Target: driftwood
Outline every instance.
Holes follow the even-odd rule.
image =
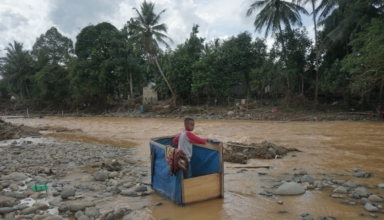
[[[248,145],[246,144],[231,142],[226,143],[224,147],[224,161],[243,164],[246,164],[248,159],[274,159],[278,157],[282,158],[281,157],[285,156],[288,152],[296,151],[301,152],[301,151],[295,148],[288,148],[269,142],[265,141],[261,143],[252,143]]]
[[[239,169],[244,168],[250,169],[255,168],[255,169],[262,168],[267,168],[267,169],[271,167],[272,166],[241,166],[243,167],[239,166],[234,167],[232,168],[241,168]]]

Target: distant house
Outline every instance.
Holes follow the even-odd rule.
[[[156,103],[158,102],[158,97],[157,93],[155,89],[156,84],[152,82],[149,82],[147,86],[143,87],[143,104]]]

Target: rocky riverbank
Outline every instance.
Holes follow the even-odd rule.
[[[282,215],[282,217],[291,210],[284,210],[284,196],[291,196],[304,194],[307,191],[318,191],[328,195],[328,200],[337,200],[337,202],[346,206],[356,206],[356,216],[352,219],[357,219],[360,217],[369,216],[373,218],[377,218],[384,215],[383,203],[384,199],[382,195],[384,188],[384,184],[383,183],[376,185],[364,184],[359,181],[359,178],[370,178],[371,174],[354,168],[352,171],[336,174],[321,174],[322,178],[315,179],[304,170],[294,170],[293,173],[286,173],[286,177],[278,179],[276,178],[268,181],[272,183],[261,191],[258,195],[269,197],[276,200],[277,204],[281,205],[281,209],[278,213]],[[312,220],[316,219],[325,220],[335,220],[339,218],[336,216],[329,216],[325,215],[321,216],[314,216],[309,213],[301,213],[298,219],[307,220]],[[268,173],[262,173],[258,172],[259,176],[264,176]],[[351,178],[352,175],[355,180],[345,180]],[[246,170],[242,170],[244,173]]]
[[[284,122],[293,121],[320,121],[324,122],[329,121],[380,121],[382,120],[379,115],[371,111],[365,112],[356,112],[352,111],[348,112],[344,112],[335,110],[330,111],[308,110],[283,110],[272,108],[247,109],[243,108],[238,109],[218,107],[202,108],[183,106],[178,109],[163,111],[162,112],[150,111],[141,112],[137,109],[122,111],[105,111],[101,114],[96,113],[78,112],[70,112],[60,111],[53,113],[39,112],[29,113],[29,117],[60,116],[91,117],[94,116],[117,117],[144,118],[176,118],[193,117],[197,119],[224,120],[249,120],[272,121],[280,121]],[[14,111],[12,112],[7,112],[7,115],[14,115],[12,117],[26,117],[25,111]]]
[[[153,192],[150,188],[148,175],[149,167],[141,165],[141,161],[134,159],[135,149],[79,143],[59,143],[53,140],[43,139],[29,140],[21,139],[16,141],[9,141],[1,144],[0,151],[0,219],[31,219],[35,220],[74,219],[86,220],[91,219],[134,219],[137,215],[141,216],[146,215],[146,207],[152,206],[150,199],[142,199]],[[124,196],[123,200],[129,202],[108,209],[105,203],[110,198],[118,200]],[[35,192],[31,189],[36,185],[46,185],[49,189]],[[147,219],[151,218],[149,214]]]

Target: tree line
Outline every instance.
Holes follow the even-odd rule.
[[[173,42],[167,35],[168,26],[160,21],[165,9],[156,14],[155,3],[144,1],[139,8],[134,8],[137,16],[129,20],[121,30],[106,22],[84,27],[76,37],[76,44],[53,27],[37,38],[31,50],[23,49],[23,43],[14,41],[7,46],[5,57],[0,58],[0,90],[3,97],[12,94],[20,101],[38,108],[44,108],[51,106],[74,108],[85,103],[98,107],[104,107],[129,100],[142,93],[142,87],[151,82],[156,82],[156,90],[164,99],[171,98],[174,102],[187,99],[193,102],[200,99],[222,101],[234,96],[233,89],[235,85],[242,85],[246,93],[241,98],[255,100],[265,96],[283,96],[287,102],[300,96],[312,101],[315,105],[320,103],[319,97],[343,97],[345,105],[366,106],[383,101],[384,75],[384,36],[381,31],[384,29],[383,0],[259,0],[250,5],[244,16],[254,17],[254,31],[264,31],[266,37],[253,39],[250,32],[245,31],[226,39],[214,39],[209,41],[198,36],[200,25],[194,24],[188,38],[181,44],[172,49],[169,44]],[[314,30],[308,30],[302,27],[302,15],[312,15]],[[267,48],[266,41],[267,36],[272,36],[275,40],[271,48]],[[314,31],[314,39],[309,38],[308,31]],[[304,8],[307,4],[312,8],[309,12]]]

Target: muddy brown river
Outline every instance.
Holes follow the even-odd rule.
[[[380,183],[384,183],[384,123],[380,122],[291,122],[287,123],[256,121],[196,120],[195,133],[201,136],[218,139],[224,142],[230,141],[241,142],[260,142],[264,140],[290,147],[294,147],[304,151],[291,153],[282,159],[270,160],[251,160],[247,166],[258,165],[264,165],[273,166],[273,169],[266,170],[256,169],[250,169],[246,172],[238,173],[237,164],[225,163],[225,195],[223,199],[216,199],[180,207],[156,194],[151,195],[152,202],[161,201],[164,205],[151,207],[152,216],[157,219],[292,219],[300,219],[299,213],[309,213],[317,219],[321,216],[333,216],[339,219],[372,219],[357,200],[357,205],[344,205],[343,201],[350,198],[346,194],[344,199],[336,199],[330,198],[331,190],[307,190],[305,194],[297,196],[271,198],[259,195],[264,186],[270,186],[271,180],[283,179],[294,174],[294,168],[306,170],[314,179],[330,178],[357,181],[370,186],[376,186]],[[94,142],[123,147],[134,147],[138,149],[137,158],[149,165],[149,139],[153,137],[175,135],[183,129],[183,119],[177,119],[90,117],[50,117],[41,119],[9,119],[10,122],[36,127],[60,127],[70,129],[81,129],[73,132],[49,134],[60,140]],[[353,168],[372,173],[372,177],[361,179],[353,177],[352,172]],[[383,195],[384,190],[374,189],[367,189],[372,193]],[[279,210],[286,210],[288,214],[278,214]],[[266,172],[266,176],[259,176],[257,172]],[[276,204],[277,199],[283,201],[283,205]],[[376,213],[379,218],[383,218],[384,214]],[[364,216],[358,215],[364,212]]]

